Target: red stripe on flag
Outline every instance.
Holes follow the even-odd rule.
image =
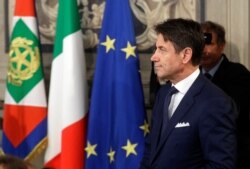
[[[84,152],[84,144],[83,146],[84,140],[84,133],[83,120],[81,120],[69,126],[64,129],[62,135],[62,161],[64,161],[63,167],[66,169],[71,168],[83,168]]]
[[[61,154],[59,154],[53,158],[45,164],[45,168],[48,167],[46,168],[60,169],[61,169],[60,165],[61,161]]]
[[[68,169],[72,168],[73,169],[79,168],[84,168],[85,165],[84,162],[85,157],[84,148],[86,144],[86,133],[85,135],[87,128],[87,119],[85,116],[85,118],[65,128],[62,133],[62,142],[61,153],[56,156],[46,163],[45,166],[46,167],[58,169]]]
[[[25,106],[15,105],[11,105],[5,104],[4,107],[4,117],[3,130],[8,138],[14,146],[18,146],[33,130],[47,115],[47,108],[45,107]]]
[[[14,15],[17,16],[36,16],[35,8],[35,4],[34,0],[16,0],[16,3]]]

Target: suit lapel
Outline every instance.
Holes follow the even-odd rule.
[[[200,74],[183,98],[177,108],[173,115],[169,121],[169,122],[167,125],[167,129],[166,131],[158,146],[156,148],[157,143],[156,142],[154,143],[155,147],[155,152],[153,156],[156,157],[157,154],[162,148],[166,142],[172,131],[174,130],[177,123],[182,121],[183,118],[189,111],[194,102],[195,96],[201,91],[203,86],[204,86],[204,82],[205,80],[202,74]],[[158,123],[159,130],[161,126],[160,127]],[[159,136],[159,132],[157,135]],[[155,140],[157,140],[156,138]]]
[[[159,151],[164,144],[171,133],[174,129],[176,124],[181,121],[182,117],[186,114],[192,105],[194,101],[193,95],[192,97],[185,95],[184,97],[177,108],[173,115],[169,121],[169,123],[167,125],[167,129],[162,138],[162,139],[159,144],[157,148],[157,151]]]
[[[172,85],[166,85],[164,89],[162,90],[162,94],[159,96],[158,101],[159,101],[157,107],[156,105],[153,112],[158,114],[155,116],[157,116],[155,122],[154,120],[155,125],[154,123],[154,129],[151,129],[156,132],[155,136],[155,139],[153,139],[153,144],[152,142],[153,147],[152,145],[153,150],[156,150],[158,146],[159,142],[158,144],[158,139],[159,139],[161,134],[161,130],[163,119],[163,110],[165,98],[171,86]]]

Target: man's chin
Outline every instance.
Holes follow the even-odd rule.
[[[205,66],[210,64],[205,60],[201,60],[200,65]]]

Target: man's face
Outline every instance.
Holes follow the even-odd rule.
[[[212,33],[212,37],[211,44],[206,44],[203,51],[203,55],[201,61],[201,65],[204,69],[209,70],[215,66],[219,61],[223,52],[225,44],[218,44],[217,41],[217,36],[214,32],[210,32]]]
[[[176,51],[171,41],[169,41],[165,42],[162,35],[160,33],[157,37],[156,44],[156,50],[154,54],[152,55],[151,60],[152,61],[154,62],[154,66],[155,72],[160,80],[174,80],[177,78],[178,78],[179,73],[183,70],[182,57],[182,52],[178,53],[176,53]]]

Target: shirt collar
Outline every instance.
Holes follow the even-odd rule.
[[[207,72],[202,68],[202,73],[205,74],[203,73],[208,73],[213,77],[216,72],[218,69],[224,58],[225,57],[221,57],[220,61],[211,69]]]
[[[174,86],[180,93],[185,94],[188,90],[199,75],[200,74],[200,70],[198,67],[194,72],[184,79],[175,84]]]

